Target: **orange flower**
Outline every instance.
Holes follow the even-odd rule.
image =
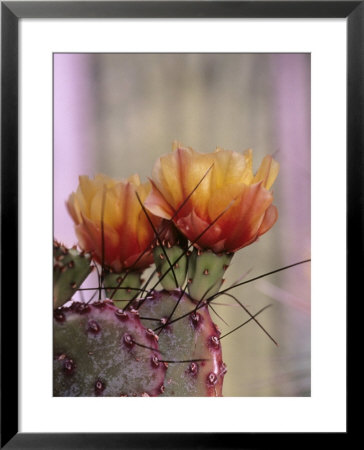
[[[154,260],[149,250],[141,258],[140,256],[146,248],[150,246],[154,238],[154,232],[137,198],[136,192],[143,202],[152,188],[150,183],[141,184],[138,175],[134,175],[123,181],[117,181],[99,173],[93,180],[86,176],[79,176],[79,185],[76,192],[71,194],[67,203],[67,208],[75,223],[75,227],[80,246],[84,251],[91,252],[96,261],[102,262],[102,248],[104,244],[104,264],[118,273],[132,266],[136,269],[142,269],[148,267]],[[161,220],[150,215],[156,226]],[[102,233],[101,220],[103,214],[104,239]]]
[[[192,243],[212,223],[211,228],[199,238],[195,245],[201,249],[212,249],[215,253],[233,252],[252,243],[274,225],[278,216],[277,208],[272,205],[274,195],[269,191],[277,176],[280,165],[270,156],[265,156],[256,174],[252,173],[252,150],[247,150],[242,154],[217,148],[213,153],[203,154],[174,143],[175,151],[159,158],[154,167],[152,175],[152,190],[144,204],[152,213],[166,219],[173,219],[176,225]],[[221,217],[214,223],[212,222],[222,213]],[[192,191],[191,197],[186,201]]]

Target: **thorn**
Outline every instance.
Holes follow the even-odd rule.
[[[161,260],[165,260],[163,259],[165,258],[163,254],[160,254],[159,257]]]
[[[72,289],[76,289],[77,287],[77,283],[75,282],[71,282],[70,285]]]
[[[208,275],[209,274],[209,270],[207,269],[206,268],[203,272],[204,275]]]
[[[192,283],[193,279],[191,278],[189,278],[187,282],[190,284]]]
[[[179,267],[179,263],[176,263],[174,266],[175,269],[178,269]]]

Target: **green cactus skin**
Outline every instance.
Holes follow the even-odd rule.
[[[54,365],[53,369],[54,379],[53,386],[54,396],[155,396],[163,392],[163,386],[166,370],[166,365],[160,361],[161,356],[158,350],[158,339],[156,335],[141,324],[138,313],[134,310],[124,311],[117,308],[110,301],[106,300],[90,304],[75,302],[69,307],[56,308],[54,315]]]
[[[185,293],[181,298],[171,320],[190,312],[185,318],[169,324],[163,328],[159,335],[159,347],[162,353],[164,361],[177,361],[173,363],[169,362],[165,382],[165,390],[163,396],[222,396],[223,378],[227,368],[222,361],[222,352],[219,340],[220,333],[216,326],[211,319],[207,306],[200,307],[197,312],[193,312],[196,305]],[[151,293],[145,300],[140,301],[139,312],[141,317],[159,318],[161,324],[165,323],[176,305],[181,295],[180,289],[172,292],[163,291]],[[142,323],[148,326],[159,323],[141,318]],[[203,361],[195,361],[191,360],[205,360]]]
[[[199,301],[217,293],[219,290],[223,281],[224,274],[230,263],[234,253],[226,254],[227,253],[216,254],[210,250],[202,251],[195,248],[189,257],[188,276],[189,288],[188,286],[189,295],[195,300]]]
[[[161,277],[161,284],[165,290],[172,290],[182,286],[185,282],[187,271],[187,256],[180,257],[185,251],[177,245],[170,246],[172,245],[167,242],[167,246],[164,246],[164,252],[160,245],[157,245],[153,250],[153,255],[158,275]],[[169,261],[166,259],[165,252],[168,257]],[[173,270],[169,270],[172,264]],[[168,271],[167,275],[163,276]],[[177,280],[177,287],[176,284],[176,278]]]
[[[80,252],[75,248],[69,249],[54,240],[53,247],[53,290],[54,308],[58,308],[71,299],[71,298],[92,270],[94,268],[90,265],[91,259],[91,255]]]
[[[118,274],[111,271],[105,268],[104,277],[104,286],[113,288],[120,287],[115,292],[112,299],[115,305],[119,308],[125,307],[126,303],[140,294],[136,289],[140,289],[142,281],[140,271],[133,271],[129,273],[123,272]],[[109,298],[114,292],[114,289],[106,289],[106,294]],[[118,284],[122,281],[120,285]]]

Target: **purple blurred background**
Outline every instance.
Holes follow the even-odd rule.
[[[124,178],[136,172],[144,179],[149,176],[156,158],[170,150],[173,139],[202,152],[213,151],[216,146],[237,151],[253,148],[255,170],[265,154],[273,154],[282,167],[274,188],[275,203],[279,211],[279,219],[275,226],[257,242],[237,253],[227,274],[226,286],[238,279],[249,270],[249,278],[310,257],[310,54],[55,54],[54,60],[54,236],[69,246],[76,243],[73,225],[64,206],[67,196],[77,188],[79,174],[93,175],[102,172],[117,178]],[[234,289],[234,293],[253,313],[270,302],[274,305],[260,316],[260,321],[280,343],[277,349],[254,323],[250,323],[223,340],[224,359],[228,367],[224,385],[224,396],[310,396],[310,264],[305,264]],[[223,334],[244,321],[249,317],[228,298],[220,297],[217,311],[230,326],[213,316]]]

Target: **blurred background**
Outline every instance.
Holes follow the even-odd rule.
[[[273,189],[279,217],[275,226],[255,243],[236,253],[226,274],[225,287],[238,280],[251,278],[310,257],[310,54],[54,54],[54,236],[68,246],[76,243],[74,229],[65,207],[69,194],[77,188],[79,174],[92,176],[100,172],[119,179],[138,173],[144,181],[149,176],[156,158],[171,150],[172,141],[176,140],[201,152],[211,152],[217,147],[238,151],[253,148],[255,171],[266,154],[273,154],[280,164],[280,172]],[[252,321],[222,340],[223,356],[228,369],[224,383],[224,396],[310,396],[310,373],[310,263],[306,263],[239,287],[231,291],[253,314],[268,303],[273,305],[257,318],[280,345],[275,346],[256,324]],[[250,318],[231,298],[221,296],[215,309],[226,323],[210,312],[223,335]]]

